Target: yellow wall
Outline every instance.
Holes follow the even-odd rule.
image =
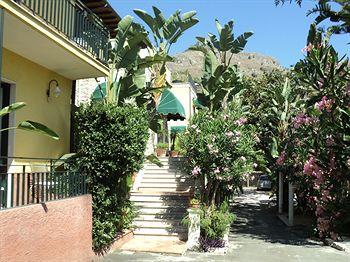
[[[57,158],[66,153],[69,153],[70,137],[70,99],[71,95],[72,81],[58,74],[28,60],[6,49],[3,49],[3,78],[15,83],[15,102],[23,101],[28,105],[15,113],[15,119],[17,123],[24,120],[31,120],[39,122],[46,125],[59,134],[60,140],[56,141],[48,137],[38,134],[19,130],[15,131],[14,140],[14,156],[27,157]],[[57,98],[53,97],[49,103],[47,100],[46,92],[51,79],[56,79],[62,91],[61,95]]]

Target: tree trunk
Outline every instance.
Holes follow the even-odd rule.
[[[219,182],[217,181],[216,180],[214,186],[213,191],[211,196],[210,203],[211,205],[215,205],[215,202],[218,189],[219,185]]]

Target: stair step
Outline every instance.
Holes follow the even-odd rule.
[[[162,228],[137,228],[132,232],[136,235],[142,235],[167,236],[177,236],[180,234],[186,234],[188,230],[184,229],[167,229],[169,230]]]
[[[130,192],[132,196],[161,196],[165,197],[178,196],[188,196],[186,197],[193,195],[190,192],[186,191],[168,192],[146,192],[136,191],[132,191]]]
[[[171,178],[167,178],[161,177],[157,178],[149,177],[143,177],[142,182],[153,183],[180,183],[189,182],[193,182],[193,179],[183,177],[175,178],[176,177]]]
[[[146,173],[142,175],[142,179],[147,178],[190,178],[189,176],[182,174],[163,173],[165,174],[157,173]]]
[[[192,187],[190,186],[192,185],[169,185],[171,184],[155,186],[154,184],[150,185],[146,184],[141,184],[138,188],[139,191],[146,192],[177,192],[182,191],[180,192],[186,191],[191,192]]]
[[[139,214],[135,220],[136,221],[175,221],[181,221],[186,215],[187,214],[182,212],[180,213],[174,213],[168,216],[169,215],[151,214]]]
[[[186,228],[186,226],[182,225],[182,224],[181,220],[160,220],[154,221],[142,220],[138,220],[136,219],[133,224],[135,227],[140,228],[167,228],[167,229],[176,227],[177,228],[184,228],[181,230],[185,230]]]
[[[189,196],[183,195],[137,195],[133,194],[130,196],[130,200],[136,202],[154,202],[179,201],[188,202],[189,200]]]
[[[180,174],[185,175],[185,173],[180,170],[170,169],[144,169],[144,174]]]
[[[147,187],[142,186],[138,188],[138,189],[143,192],[177,192],[181,191],[182,192],[184,191],[191,192],[191,191],[190,187],[177,187],[179,188],[173,187],[159,187],[161,188]]]
[[[161,219],[165,219],[173,217],[177,217],[186,213],[186,208],[184,207],[165,207],[167,206],[159,207],[150,207],[150,208],[142,206],[144,207],[138,207],[138,213],[141,215],[156,215],[156,217]]]
[[[176,201],[176,200],[174,201],[155,202],[143,201],[136,201],[135,200],[134,205],[138,207],[157,208],[171,208],[175,207],[188,208],[188,201]]]

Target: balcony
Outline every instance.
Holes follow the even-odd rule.
[[[64,76],[72,80],[84,78],[103,76],[108,75],[108,43],[111,30],[107,26],[100,17],[79,0],[5,0],[2,4],[5,10],[4,29],[4,47],[15,53]]]
[[[26,7],[35,15],[39,16],[62,33],[69,39],[93,55],[97,59],[107,65],[107,52],[109,35],[107,28],[103,25],[101,20],[78,0],[73,1],[69,0],[13,0],[16,2]]]

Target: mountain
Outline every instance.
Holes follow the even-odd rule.
[[[195,51],[190,50],[174,55],[174,62],[167,63],[168,68],[172,73],[172,81],[187,81],[188,75],[189,73],[195,81],[200,81],[202,74],[204,60],[204,56],[202,52]],[[253,76],[257,76],[262,74],[265,72],[270,72],[276,69],[283,69],[275,59],[271,57],[257,53],[242,52],[234,55],[231,61],[231,64],[236,64],[239,68],[243,75]]]

